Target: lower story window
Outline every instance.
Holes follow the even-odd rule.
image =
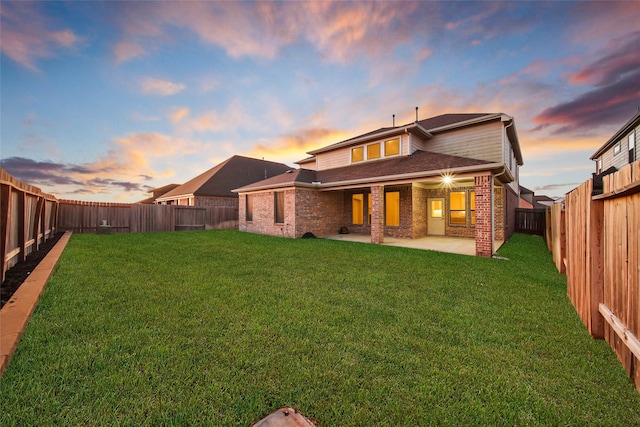
[[[364,218],[364,194],[352,194],[352,224],[363,224]]]
[[[449,221],[450,225],[461,226],[467,225],[467,217],[471,225],[476,225],[476,209],[475,190],[469,190],[467,191],[453,191],[449,193]]]
[[[249,222],[253,220],[253,199],[252,195],[247,194],[246,197],[246,221]]]
[[[385,195],[385,217],[387,226],[400,226],[400,192],[386,192]]]
[[[476,210],[475,199],[475,191],[470,191],[469,196],[470,201],[469,204],[470,204],[471,224],[474,225],[476,224],[476,215],[475,208]]]
[[[449,196],[450,200],[450,225],[466,225],[466,208],[465,199],[466,193],[463,191],[452,191]]]
[[[275,223],[284,223],[284,192],[280,191],[274,193],[274,205]]]

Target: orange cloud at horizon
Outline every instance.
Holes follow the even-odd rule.
[[[318,128],[310,128],[306,129],[300,129],[291,134],[285,135],[281,138],[263,143],[255,144],[246,155],[259,158],[265,157],[271,159],[295,159],[295,161],[308,157],[307,152],[345,139],[349,136],[346,132],[338,130]]]

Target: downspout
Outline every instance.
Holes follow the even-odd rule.
[[[517,188],[518,204],[519,206],[520,200],[520,191],[519,178],[519,174],[517,161],[516,159],[515,166],[516,170],[514,175],[515,175],[517,183]],[[504,127],[504,131],[503,142],[508,142],[507,129],[508,128],[514,124],[514,120],[512,118],[509,123],[509,124]],[[509,152],[511,152],[511,147],[508,148],[510,148]]]

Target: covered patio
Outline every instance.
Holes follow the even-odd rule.
[[[381,245],[396,246],[417,249],[451,253],[474,256],[476,255],[476,250],[475,239],[471,238],[436,236],[430,236],[411,239],[401,238],[397,238],[385,236],[384,241]],[[335,234],[320,236],[321,238],[363,243],[371,243],[371,235],[362,233],[352,233],[348,234]],[[497,251],[504,242],[501,239],[494,241],[494,252]]]

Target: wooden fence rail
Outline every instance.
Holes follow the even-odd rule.
[[[551,244],[554,260],[560,272],[566,267],[568,296],[584,324],[594,338],[604,338],[612,348],[636,386],[640,390],[640,227],[640,160],[604,178],[604,194],[592,197],[592,180],[587,181],[566,196],[564,212],[560,204],[552,208]]]
[[[0,238],[1,278],[4,282],[6,271],[17,263],[25,260],[27,255],[37,250],[39,246],[56,232],[56,224],[58,209],[58,201],[54,196],[43,193],[40,189],[20,181],[8,174],[4,169],[0,168],[0,209],[1,223]]]
[[[232,228],[238,228],[238,209],[233,207],[192,207],[172,205],[130,204],[85,202],[60,200],[58,228],[63,231],[72,231],[76,233],[130,233],[164,231],[198,230]]]

